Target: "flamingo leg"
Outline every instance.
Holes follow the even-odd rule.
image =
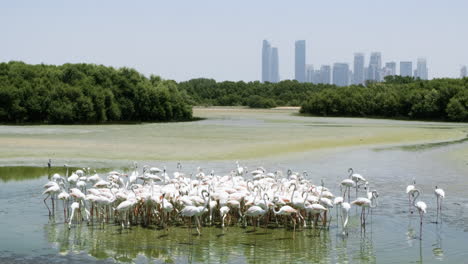
[[[421,211],[420,214],[420,240],[422,240],[422,227],[423,221],[422,223],[423,217],[423,215]]]
[[[63,204],[64,216],[64,221],[65,223],[67,219],[66,218],[66,211],[65,200],[63,200]]]
[[[54,197],[53,193],[51,197],[52,205],[52,214],[55,215],[55,205],[54,201]]]
[[[198,216],[195,216],[196,222],[196,224],[197,228],[196,227],[198,235],[201,235],[200,230],[200,222]]]
[[[45,205],[46,205],[47,208],[49,212],[49,216],[51,216],[51,212],[46,202],[47,198],[51,195],[49,193],[46,198],[43,200]]]
[[[441,198],[439,202],[439,208],[440,206],[439,212],[439,216],[441,224],[442,222],[442,218],[441,220],[442,214],[441,216],[442,205],[443,199]]]

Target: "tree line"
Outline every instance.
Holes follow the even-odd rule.
[[[429,120],[468,121],[468,78],[460,79],[451,79],[447,78],[441,79],[425,80],[415,79],[411,77],[387,76],[384,83],[370,83],[365,86],[334,87],[334,88],[321,91],[308,98],[302,105],[301,113],[323,116],[378,117]]]
[[[84,123],[173,121],[192,120],[192,108],[190,99],[184,90],[180,92],[175,81],[162,80],[159,76],[146,77],[133,69],[127,68],[115,68],[91,64],[65,64],[60,66],[48,65],[31,65],[20,62],[0,63],[0,123],[44,123],[61,124]]]
[[[376,117],[428,120],[468,121],[468,78],[460,79],[445,79],[422,80],[411,77],[387,76],[384,82],[374,83],[370,82],[365,85],[355,85],[340,87],[333,85],[305,83],[300,83],[296,81],[286,80],[278,83],[242,82],[232,82],[228,81],[220,82],[210,79],[194,79],[179,83],[179,88],[187,93],[191,98],[194,104],[199,105],[246,106],[257,108],[269,108],[277,106],[301,106],[301,113],[320,116]]]
[[[179,88],[187,93],[191,98],[195,105],[206,106],[216,105],[223,106],[246,106],[254,108],[270,108],[278,106],[299,106],[309,97],[322,90],[335,87],[332,85],[304,83],[300,83],[294,80],[285,80],[278,83],[262,83],[258,81],[250,82],[239,81],[235,82],[230,81],[218,82],[212,79],[199,78],[179,83]]]

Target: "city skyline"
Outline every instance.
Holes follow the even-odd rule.
[[[1,27],[0,61],[21,61],[34,64],[94,63],[117,67],[132,67],[147,75],[154,74],[179,81],[202,77],[219,80],[248,81],[260,80],[261,61],[258,46],[264,38],[272,40],[279,53],[279,71],[282,79],[294,79],[294,40],[306,40],[306,61],[317,69],[322,65],[331,65],[342,60],[353,64],[353,54],[358,51],[367,54],[376,50],[382,53],[382,62],[411,60],[415,63],[418,57],[426,57],[430,66],[429,77],[460,77],[460,66],[468,64],[468,37],[461,33],[468,23],[468,1],[454,0],[449,3],[434,0],[414,1],[395,0],[390,4],[370,0],[329,2],[304,1],[298,0],[294,5],[288,2],[252,1],[221,2],[210,0],[199,2],[168,2],[143,0],[136,4],[130,2],[105,0],[99,1],[84,0],[77,2],[65,2],[56,0],[26,1],[8,1],[1,4],[0,22],[7,27]]]
[[[355,85],[364,84],[368,81],[378,82],[382,82],[386,76],[398,75],[418,78],[425,80],[429,80],[429,70],[427,64],[427,59],[423,57],[418,57],[415,63],[416,67],[413,72],[413,61],[399,61],[399,73],[397,69],[397,62],[393,61],[383,61],[381,52],[370,52],[368,65],[366,68],[366,55],[361,52],[354,53],[354,59],[353,63],[341,62],[335,62],[331,65],[321,65],[320,69],[314,67],[314,64],[307,63],[306,58],[306,40],[296,40],[294,46],[295,59],[294,68],[294,79],[282,79],[285,80],[295,80],[299,82],[303,82],[329,84],[334,84],[340,86],[355,84]],[[272,47],[268,40],[263,40],[262,49],[262,73],[261,82],[277,82],[281,81],[278,71],[278,48]],[[466,75],[466,67],[460,69],[460,76]],[[351,70],[350,64],[354,65]],[[274,67],[273,76],[271,71]]]

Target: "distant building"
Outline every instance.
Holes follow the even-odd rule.
[[[468,77],[468,75],[467,66],[462,66],[461,70],[460,71],[460,77],[463,78]]]
[[[400,76],[405,77],[412,77],[413,75],[412,62],[410,61],[401,61],[400,64]]]
[[[279,72],[279,66],[278,49],[275,47],[274,46],[271,50],[271,59],[270,78],[270,82],[275,83],[279,82],[280,81]]]
[[[373,81],[377,81],[377,82],[382,80],[381,72],[382,70],[382,64],[381,53],[379,52],[372,52],[371,55],[368,69],[368,73],[367,80]]]
[[[338,86],[348,86],[349,84],[349,67],[347,63],[335,63],[333,66],[333,84],[337,85]]]
[[[272,47],[270,43],[266,40],[263,40],[262,51],[262,82],[279,82],[279,67],[278,50],[276,47]]]
[[[325,83],[322,80],[321,71],[319,70],[314,70],[313,72],[312,79],[312,83],[316,84]]]
[[[396,62],[387,62],[385,65],[385,67],[388,71],[390,74],[388,75],[396,75]]]
[[[354,56],[354,72],[353,83],[356,84],[364,84],[365,82],[365,66],[364,68],[365,62],[365,58],[363,53],[355,53]]]
[[[271,47],[270,43],[267,40],[263,40],[262,51],[262,82],[266,82],[270,81],[271,61]]]
[[[417,62],[417,66],[416,73],[415,77],[419,78],[423,80],[428,80],[428,73],[427,62],[425,58],[418,58]]]
[[[305,82],[306,80],[306,51],[306,44],[305,40],[299,40],[295,42],[295,80],[299,81],[300,82]]]
[[[331,84],[331,67],[328,65],[322,65],[320,69],[320,77],[321,83],[326,84]]]
[[[310,64],[306,65],[306,82],[313,83],[314,68],[313,65],[308,65]]]

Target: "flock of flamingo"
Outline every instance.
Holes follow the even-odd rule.
[[[170,226],[188,225],[192,229],[192,218],[195,218],[195,227],[199,235],[202,226],[217,225],[223,227],[231,225],[252,226],[255,230],[259,225],[267,226],[271,223],[281,227],[296,229],[296,224],[301,227],[328,228],[332,219],[331,210],[335,206],[337,217],[340,221],[342,235],[347,237],[349,212],[351,206],[361,207],[361,228],[365,228],[369,211],[378,206],[377,200],[379,196],[378,191],[368,189],[369,183],[362,175],[355,173],[352,168],[348,170],[349,176],[340,183],[341,194],[336,196],[325,186],[323,179],[320,185],[315,185],[307,179],[307,172],[300,173],[289,170],[284,177],[282,171],[267,172],[262,166],[249,172],[237,162],[237,167],[227,175],[221,176],[214,173],[205,174],[200,167],[194,175],[183,173],[181,163],[177,164],[177,169],[170,177],[165,168],[143,166],[141,173],[135,161],[132,172],[127,174],[112,170],[106,176],[95,173],[91,175],[91,169],[76,170],[69,176],[67,164],[65,175],[54,174],[44,186],[44,203],[49,211],[49,215],[55,214],[58,200],[62,201],[64,218],[70,229],[73,223],[84,221],[91,223],[119,223],[124,229],[134,225],[158,225],[166,229]],[[409,211],[413,214],[413,208],[417,209],[421,218],[420,231],[422,238],[422,222],[427,206],[423,201],[416,201],[421,192],[414,182],[405,189],[409,200]],[[437,222],[441,210],[442,200],[445,196],[444,191],[436,186],[435,193],[437,200]],[[351,202],[351,190],[355,191],[355,199]],[[46,199],[50,199],[51,211]]]

